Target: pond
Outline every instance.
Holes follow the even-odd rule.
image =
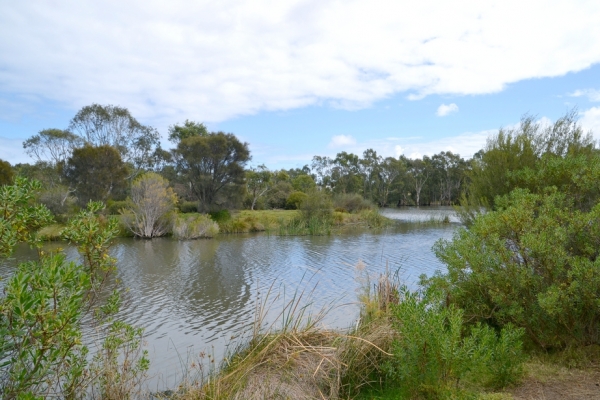
[[[450,239],[458,224],[450,207],[427,208],[389,209],[382,211],[385,216],[401,221],[396,226],[380,231],[355,231],[333,236],[314,236],[224,235],[208,240],[178,241],[167,238],[148,240],[118,239],[110,251],[118,261],[118,277],[127,289],[120,317],[130,323],[145,328],[145,342],[151,358],[150,391],[176,386],[191,361],[198,362],[200,352],[213,355],[217,362],[225,356],[228,346],[241,343],[254,323],[257,304],[264,302],[270,306],[265,323],[271,323],[285,303],[302,294],[300,304],[315,314],[326,307],[327,315],[322,323],[325,328],[346,329],[357,321],[359,309],[357,295],[364,281],[357,267],[360,263],[372,278],[387,269],[398,274],[407,285],[414,287],[421,274],[429,275],[444,268],[430,248],[439,238]],[[442,220],[447,214],[451,224],[432,224],[430,220]],[[22,249],[14,255],[18,259],[27,258],[27,251]],[[5,264],[0,274],[6,277],[10,268]],[[70,257],[76,258],[75,249],[66,249]]]

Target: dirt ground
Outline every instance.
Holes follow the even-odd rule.
[[[515,400],[557,400],[561,399],[570,400],[577,400],[600,399],[600,369],[595,368],[585,370],[559,369],[540,374],[538,373],[525,379],[522,385],[508,391],[512,395]]]

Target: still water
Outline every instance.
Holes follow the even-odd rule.
[[[264,234],[244,235],[224,235],[208,240],[178,241],[167,238],[148,240],[118,239],[112,247],[112,255],[118,259],[118,278],[127,289],[120,317],[130,323],[145,328],[145,343],[151,359],[151,390],[173,387],[182,377],[182,373],[201,352],[213,355],[218,362],[224,356],[229,345],[242,342],[254,323],[257,303],[265,302],[271,306],[266,323],[271,322],[287,302],[302,294],[301,304],[315,314],[324,307],[329,310],[322,324],[326,328],[344,329],[355,323],[358,313],[357,295],[361,285],[356,266],[361,262],[372,278],[387,269],[398,272],[406,284],[414,287],[421,274],[431,275],[434,271],[445,269],[430,249],[439,238],[450,239],[458,225],[451,208],[419,208],[384,210],[384,215],[399,221],[398,225],[383,231],[356,231],[334,236],[302,237],[269,236]],[[446,225],[419,223],[442,218],[448,214],[451,223]],[[71,257],[76,258],[75,249],[66,249]],[[5,277],[8,272],[5,265],[0,274]],[[17,258],[26,257],[25,253],[18,253]]]

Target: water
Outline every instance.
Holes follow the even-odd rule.
[[[382,232],[355,232],[337,236],[303,237],[268,236],[264,234],[244,235],[225,235],[209,240],[178,241],[167,238],[148,240],[118,239],[112,248],[112,255],[118,259],[118,277],[129,290],[123,295],[124,303],[120,317],[129,323],[145,328],[145,343],[152,359],[150,389],[174,387],[181,378],[184,370],[203,352],[214,355],[217,360],[222,359],[229,344],[240,343],[254,322],[257,301],[264,301],[269,291],[270,319],[274,318],[285,303],[303,292],[302,303],[315,313],[324,307],[330,310],[323,321],[324,327],[342,329],[351,326],[358,316],[357,292],[359,288],[356,266],[360,260],[373,277],[388,268],[392,271],[399,270],[402,279],[413,287],[421,274],[431,275],[434,271],[445,269],[430,249],[439,238],[449,239],[458,225],[454,223],[443,225],[419,223],[448,216],[455,221],[451,208],[384,209],[386,217],[413,223],[403,223]],[[22,247],[16,254],[16,260],[22,260],[31,255]],[[5,263],[1,275],[6,276],[10,268]],[[70,257],[76,257],[75,249],[66,249]]]

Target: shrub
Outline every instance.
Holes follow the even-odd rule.
[[[136,236],[147,238],[162,236],[168,232],[171,224],[171,218],[177,199],[175,194],[169,186],[168,180],[155,173],[150,172],[141,176],[134,181],[131,188],[131,197],[122,210],[123,217],[122,221]]]
[[[333,205],[336,210],[338,210],[352,213],[363,210],[371,210],[376,208],[374,204],[370,201],[363,198],[360,194],[354,193],[349,193],[347,194],[338,194],[333,197]]]
[[[110,215],[119,215],[124,208],[127,208],[130,204],[129,202],[125,200],[117,201],[113,200],[109,200],[107,203],[106,208],[106,212]]]
[[[316,220],[327,221],[331,221],[333,214],[333,209],[331,200],[327,194],[322,191],[315,190],[308,194],[308,196],[300,205],[300,214],[302,219],[306,221]]]
[[[199,214],[197,215],[180,215],[175,219],[173,227],[173,236],[179,239],[185,239],[208,238],[216,236],[219,232],[219,225],[215,222],[206,214]]]
[[[197,213],[198,211],[198,203],[196,202],[186,201],[184,202],[180,202],[178,206],[179,209],[181,213]]]
[[[290,209],[294,210],[299,209],[302,203],[308,198],[308,194],[298,191],[296,191],[291,193],[288,197],[286,201],[286,209]]]
[[[498,337],[490,327],[483,325],[476,325],[467,336],[463,336],[463,311],[454,307],[447,307],[439,301],[428,301],[421,299],[419,294],[402,289],[400,293],[400,301],[392,307],[394,326],[398,329],[399,337],[392,345],[393,357],[384,363],[387,377],[400,386],[406,397],[440,398],[460,391],[458,383],[465,380],[488,386],[501,387],[520,379],[523,359],[521,339],[524,330],[507,325]]]
[[[581,345],[600,343],[600,259],[597,254],[600,241],[600,203],[589,212],[576,211],[567,196],[549,188],[544,195],[533,194],[519,188],[508,195],[496,199],[497,210],[477,217],[469,230],[463,229],[456,232],[452,241],[439,241],[434,248],[438,257],[448,265],[448,274],[431,278],[430,284],[447,289],[449,298],[464,310],[467,318],[502,327],[509,323],[525,328],[529,340],[543,348],[562,348],[570,344]]]
[[[226,222],[227,221],[231,220],[231,214],[229,210],[225,209],[217,211],[211,212],[209,214],[212,220],[218,223]]]

